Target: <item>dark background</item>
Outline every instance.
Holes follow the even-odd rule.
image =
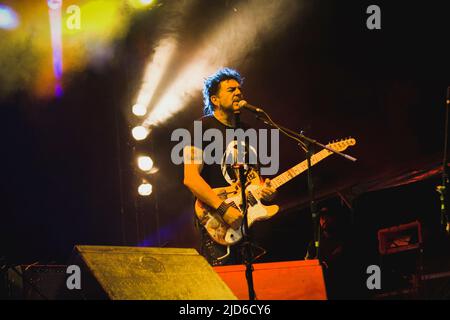
[[[400,184],[408,182],[408,174],[436,169],[442,162],[446,89],[449,84],[448,33],[448,11],[443,2],[377,1],[382,10],[382,30],[366,29],[366,8],[372,1],[305,1],[304,9],[287,31],[268,42],[264,40],[242,64],[229,66],[238,69],[245,77],[244,90],[248,102],[262,106],[278,122],[295,130],[300,130],[324,143],[349,136],[356,138],[357,144],[345,151],[359,160],[355,164],[334,155],[314,168],[314,178],[319,207],[326,206],[352,222],[351,233],[361,265],[377,262],[376,231],[381,228],[419,219],[427,228],[427,235],[436,234],[439,221],[439,198],[434,189],[439,182],[439,175],[428,175],[420,182],[386,189],[392,178],[399,177]],[[164,7],[136,16],[125,40],[116,43],[116,53],[111,64],[100,70],[92,68],[66,76],[70,78],[62,99],[49,101],[34,99],[31,93],[19,90],[2,99],[0,109],[2,146],[1,163],[1,189],[0,254],[11,263],[66,262],[75,244],[108,245],[142,245],[176,247],[194,247],[197,241],[193,227],[192,197],[182,184],[182,167],[173,165],[170,160],[170,134],[175,128],[186,127],[202,113],[202,102],[200,92],[192,104],[152,132],[147,140],[137,143],[130,136],[129,107],[139,85],[148,52],[157,37],[157,24],[164,20]],[[302,260],[311,231],[305,174],[279,189],[278,201],[285,210],[270,221],[255,225],[255,239],[269,251],[262,261]],[[187,49],[194,34],[208,28],[214,21],[208,18],[232,9],[239,1],[201,1],[191,20],[186,18]],[[150,177],[154,192],[147,200],[136,194],[139,177],[135,164],[135,154],[148,150],[160,171]],[[303,152],[289,138],[281,137],[281,171],[305,159]],[[246,115],[247,122],[256,123],[251,115]]]

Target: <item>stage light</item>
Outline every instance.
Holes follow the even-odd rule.
[[[153,167],[153,160],[148,156],[141,156],[139,157],[138,158],[138,166],[141,170],[146,172],[150,172]]]
[[[152,185],[145,180],[144,179],[142,183],[138,188],[138,193],[142,196],[149,196],[152,192]]]
[[[140,2],[144,5],[148,5],[152,4],[153,0],[140,0]]]
[[[47,3],[49,8],[53,10],[59,10],[62,6],[62,0],[48,0]]]
[[[3,5],[0,4],[0,28],[3,29],[15,29],[19,24],[19,20],[16,13],[15,14],[14,10],[7,6]]]
[[[129,1],[132,6],[137,9],[149,7],[151,5],[156,1],[154,0],[131,0]]]
[[[148,129],[143,126],[138,126],[132,129],[132,136],[135,138],[133,139],[139,140],[137,141],[143,140],[147,137],[149,133]]]
[[[144,116],[146,114],[147,110],[145,106],[141,104],[137,103],[138,104],[133,105],[132,110],[133,114],[137,116]]]
[[[49,14],[51,39],[53,62],[53,67],[55,79],[55,90],[54,92],[56,97],[61,97],[63,93],[62,84],[61,86],[63,71],[63,64],[62,41],[62,17],[61,12],[62,0],[57,1],[55,0],[49,0],[48,5],[51,10],[49,10]]]

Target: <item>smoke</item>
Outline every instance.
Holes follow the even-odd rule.
[[[197,1],[192,0],[190,1],[179,1],[172,4],[167,10],[164,22],[160,27],[159,34],[160,38],[157,43],[156,47],[152,49],[153,55],[150,56],[145,71],[140,89],[135,102],[141,109],[147,109],[161,81],[169,70],[169,66],[174,57],[174,55],[178,46],[178,37],[185,18],[190,9]]]
[[[212,30],[205,41],[202,46],[202,55],[209,57],[209,63],[218,65],[227,63],[238,64],[242,61],[244,55],[258,49],[263,42],[266,42],[287,28],[290,20],[294,17],[300,5],[300,1],[288,0],[271,1],[269,0],[251,0],[235,8],[230,16]]]
[[[263,0],[252,0],[243,3],[229,10],[228,15],[220,19],[211,20],[215,23],[202,38],[193,54],[193,58],[187,62],[174,81],[168,87],[158,101],[153,101],[149,115],[142,124],[148,127],[156,125],[165,121],[188,104],[196,93],[202,88],[204,78],[222,66],[239,66],[246,56],[259,48],[260,44],[269,40],[281,32],[285,31],[292,19],[300,8],[300,2],[292,0],[281,0],[277,1]]]

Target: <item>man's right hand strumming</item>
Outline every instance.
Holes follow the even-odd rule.
[[[243,217],[242,213],[237,209],[231,206],[227,208],[227,210],[223,216],[224,221],[232,228],[235,230],[239,229],[241,225]]]

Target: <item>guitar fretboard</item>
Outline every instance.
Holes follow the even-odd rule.
[[[281,174],[271,180],[271,186],[276,189],[282,185],[289,181],[298,175],[307,170],[307,160],[305,160],[300,163]],[[325,149],[324,149],[319,152],[315,154],[311,157],[311,167],[317,163],[327,157],[333,153]]]

